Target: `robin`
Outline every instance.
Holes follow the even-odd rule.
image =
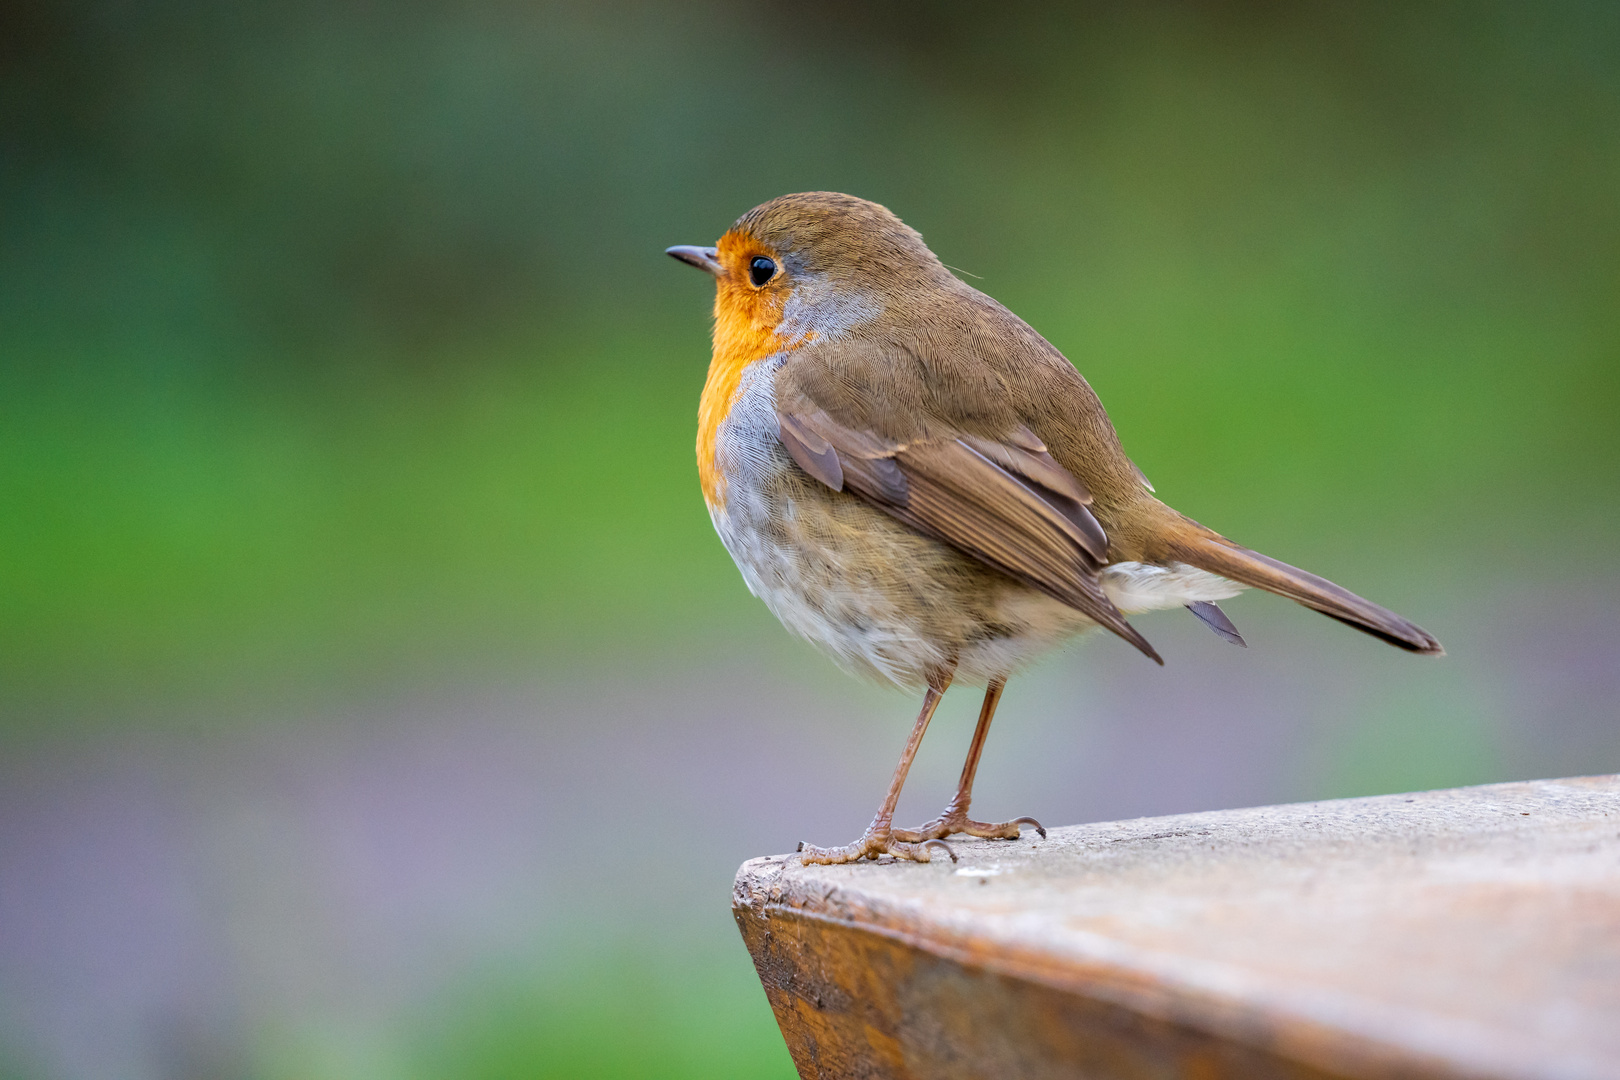
[[[924,691],[923,703],[881,806],[862,838],[842,847],[799,847],[806,863],[841,863],[885,855],[926,862],[951,834],[1015,839],[1025,824],[1046,835],[1033,817],[986,824],[968,817],[975,772],[1000,695],[1010,674],[1072,636],[1100,626],[1160,664],[1164,661],[1125,616],[1184,606],[1229,642],[1244,643],[1217,603],[1249,586],[1276,593],[1411,652],[1439,655],[1437,639],[1404,618],[1321,578],[1238,545],[1165,505],[1126,454],[1096,393],[1062,354],[1015,314],[951,274],[915,231],[883,206],[844,194],[817,192],[781,196],[748,212],[712,247],[672,246],[667,253],[716,279],[712,357],[698,410],[697,454],[700,483],[714,526],[749,586],[788,629],[820,647],[846,668]],[[939,700],[953,680],[987,687],[956,794],[938,818],[916,829],[896,828],[892,819],[905,778]]]

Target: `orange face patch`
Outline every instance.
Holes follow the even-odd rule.
[[[718,430],[734,403],[744,370],[752,363],[804,343],[809,335],[788,342],[777,333],[790,287],[781,276],[759,288],[752,286],[748,276],[749,261],[760,254],[775,259],[776,255],[749,235],[731,231],[721,238],[717,246],[725,275],[718,278],[714,312],[713,353],[699,407],[697,450],[700,482],[706,502],[712,509],[724,505],[724,479],[716,467],[715,454]]]

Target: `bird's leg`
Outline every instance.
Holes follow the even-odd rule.
[[[831,864],[878,858],[886,853],[896,858],[927,862],[931,860],[930,848],[940,848],[955,862],[956,856],[946,844],[934,837],[922,837],[914,841],[902,841],[896,838],[892,820],[909,769],[939,702],[951,680],[952,669],[930,675],[924,702],[880,808],[861,838],[851,844],[840,847],[823,848],[801,843],[799,849],[804,864]]]
[[[1005,684],[1004,678],[989,682],[976,727],[955,795],[940,816],[914,830],[892,829],[892,834],[897,840],[908,843],[924,843],[959,833],[985,838],[1017,839],[1020,835],[1020,825],[1027,824],[1033,826],[1043,839],[1046,835],[1043,827],[1035,818],[1023,817],[1000,823],[985,823],[972,820],[967,817],[977,767],[990,725]]]

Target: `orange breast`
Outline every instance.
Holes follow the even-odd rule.
[[[712,510],[722,507],[725,500],[725,478],[718,469],[715,453],[719,429],[735,402],[743,372],[752,363],[803,343],[810,335],[789,342],[776,332],[781,310],[761,297],[737,295],[736,288],[722,281],[716,296],[713,354],[699,405],[697,451],[700,482],[705,500]]]

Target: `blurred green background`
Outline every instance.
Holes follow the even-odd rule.
[[[730,869],[744,857],[855,834],[880,792],[912,703],[837,677],[751,600],[706,520],[691,456],[712,289],[660,253],[670,243],[710,243],[745,209],[788,190],[839,189],[882,201],[1072,358],[1099,391],[1133,456],[1175,507],[1250,545],[1331,576],[1433,629],[1452,656],[1428,665],[1259,597],[1230,605],[1254,647],[1242,655],[1167,614],[1140,623],[1172,665],[1161,675],[1102,642],[1044,665],[1009,696],[985,776],[1009,810],[1063,821],[1620,768],[1620,574],[1620,9],[1611,4],[1109,5],[855,4],[163,3],[21,0],[0,10],[0,1064],[18,1077],[787,1076],[792,1070],[725,910]],[[919,814],[945,793],[973,703],[963,699],[917,773]]]

